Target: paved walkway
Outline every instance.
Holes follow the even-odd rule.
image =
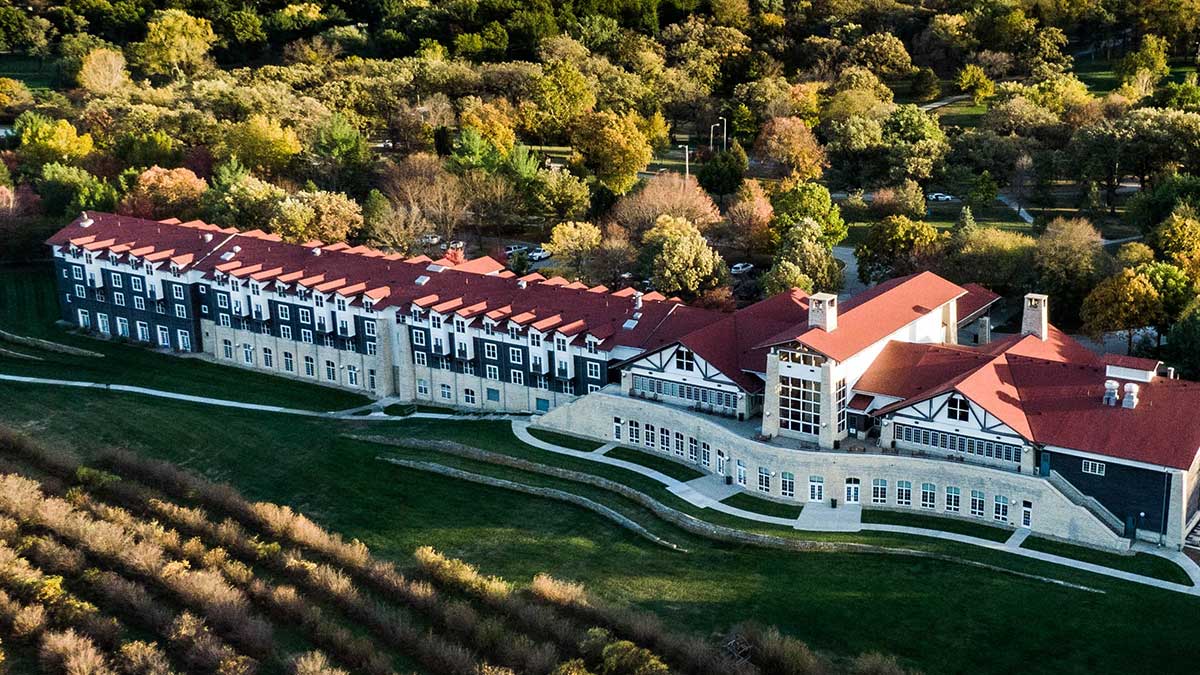
[[[864,531],[886,532],[948,540],[1020,556],[1158,588],[1200,597],[1200,566],[1182,553],[1142,544],[1135,544],[1135,551],[1166,557],[1179,565],[1193,581],[1194,586],[1187,586],[1055,555],[1019,547],[1029,530],[1020,530],[1003,542],[938,530],[886,524],[861,523],[861,506],[831,508],[827,505],[806,504],[798,519],[789,519],[765,515],[733,507],[718,501],[715,497],[728,498],[716,490],[709,476],[684,482],[642,465],[609,457],[599,453],[574,450],[541,440],[529,434],[529,420],[513,420],[513,433],[522,441],[542,450],[630,470],[663,484],[669,491],[699,508],[707,508],[748,520],[792,527],[798,530],[837,531],[847,532]],[[817,527],[806,527],[806,522]],[[718,479],[718,486],[725,487]]]
[[[1005,547],[1011,549],[1020,549],[1023,543],[1031,533],[1031,530],[1027,528],[1019,528],[1005,541]]]

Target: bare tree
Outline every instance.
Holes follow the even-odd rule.
[[[623,196],[613,207],[611,218],[629,231],[631,238],[637,240],[654,225],[659,216],[666,215],[683,218],[691,222],[702,231],[721,221],[720,214],[712,199],[699,184],[694,176],[685,177],[673,172],[665,172],[650,178],[639,191]]]

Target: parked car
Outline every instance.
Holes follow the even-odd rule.
[[[511,244],[504,247],[504,254],[507,256],[511,256],[517,253],[527,252],[530,248],[526,245],[520,244]]]
[[[420,241],[422,245],[436,245],[441,242],[441,238],[436,234],[429,233],[431,234],[426,234],[421,237]]]
[[[465,250],[465,243],[461,240],[452,240],[441,245],[442,250]]]
[[[946,202],[953,201],[954,197],[950,195],[944,193],[938,192],[928,194],[927,199],[928,201],[941,202]]]
[[[752,263],[743,262],[732,265],[730,272],[734,275],[740,275],[748,273],[755,267]]]
[[[539,246],[528,253],[528,259],[535,262],[547,259],[553,255],[550,252]]]

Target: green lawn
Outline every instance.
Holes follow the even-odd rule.
[[[23,265],[19,266],[0,266],[0,328],[22,335],[46,339],[104,354],[104,358],[83,357],[18,347],[24,353],[35,354],[45,360],[38,362],[15,359],[0,359],[0,372],[15,375],[133,385],[211,397],[321,411],[346,409],[368,403],[367,397],[337,389],[215,364],[198,359],[177,357],[145,348],[71,334],[53,324],[59,317],[51,270],[48,265]]]
[[[1190,586],[1192,581],[1183,570],[1170,561],[1158,556],[1140,553],[1129,556],[1119,555],[1084,547],[1031,536],[1022,543],[1022,548],[1048,553],[1130,572]]]
[[[5,77],[21,81],[31,89],[48,89],[54,87],[57,77],[56,67],[52,61],[15,54],[0,54],[0,77]]]
[[[878,509],[866,509],[862,513],[862,522],[866,523],[895,525],[930,529],[966,535],[999,542],[1005,541],[1014,534],[1012,530],[954,518]]]
[[[977,127],[987,110],[987,105],[976,105],[970,98],[954,102],[936,109],[934,113],[938,118],[942,126],[957,126],[965,128],[972,128]]]
[[[546,430],[530,428],[529,431],[532,436],[542,441],[575,450],[586,452],[591,452],[600,448],[603,444],[598,442],[555,432]]]
[[[683,482],[702,477],[706,474],[699,470],[669,459],[651,454],[637,449],[624,447],[617,447],[605,453],[606,456],[635,463],[652,469]]]
[[[783,518],[795,518],[799,516],[804,507],[799,504],[788,504],[761,498],[746,492],[739,492],[723,500],[722,503],[745,510],[765,515]]]
[[[977,223],[1009,230],[1029,232],[1031,225],[1020,219],[1014,210],[1000,202],[996,201],[986,209],[972,210]],[[938,229],[950,230],[959,217],[963,205],[961,201],[944,203],[927,203],[927,213],[924,220]],[[846,246],[856,246],[865,239],[873,222],[855,222],[849,224],[847,237],[840,244]]]
[[[1010,672],[1035,668],[1045,672],[1181,672],[1192,666],[1192,655],[1182,645],[1195,638],[1193,625],[1185,621],[1163,621],[1163,617],[1195,616],[1200,607],[1196,599],[952,542],[888,535],[814,534],[829,541],[862,540],[956,555],[1099,588],[1105,593],[1088,593],[988,570],[935,560],[847,554],[802,554],[712,543],[658,522],[652,530],[689,549],[689,554],[665,551],[586,511],[554,502],[383,464],[373,458],[394,448],[352,441],[338,435],[344,431],[454,440],[575,468],[595,463],[545,453],[516,442],[500,422],[417,420],[376,424],[225,410],[104,392],[81,398],[77,392],[44,386],[0,384],[0,420],[29,430],[46,441],[72,444],[86,454],[114,443],[186,465],[216,479],[231,481],[251,497],[293,505],[346,536],[360,538],[384,557],[406,560],[415,546],[427,544],[477,564],[486,572],[522,582],[541,571],[584,582],[602,597],[656,611],[671,626],[707,635],[745,617],[775,625],[823,650],[845,655],[874,650],[898,655],[906,665],[927,672]],[[881,631],[863,631],[862,625],[881,616],[904,616]],[[1005,635],[1005,649],[979,649],[995,642],[995,635]],[[581,490],[615,505],[617,499]],[[761,528],[781,535],[791,528]]]
[[[1102,95],[1112,91],[1119,87],[1120,81],[1114,69],[1116,61],[1101,59],[1090,60],[1086,59],[1078,59],[1075,64],[1074,71],[1077,77],[1086,84],[1093,94]],[[1186,75],[1196,71],[1195,64],[1189,59],[1175,59],[1170,63],[1171,72],[1167,79],[1177,82],[1182,82]]]

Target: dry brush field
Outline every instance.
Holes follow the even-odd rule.
[[[50,675],[297,674],[365,673],[369,675],[416,672],[440,675],[588,675],[733,675],[823,673],[899,673],[895,660],[875,654],[845,660],[818,653],[772,629],[743,622],[725,634],[700,637],[668,631],[653,614],[600,603],[580,585],[540,575],[524,586],[478,573],[476,567],[423,546],[402,566],[377,558],[359,541],[347,541],[289,507],[247,500],[229,485],[213,483],[171,464],[116,449],[103,453],[93,466],[85,466],[71,454],[0,429],[0,635],[13,672],[35,666]]]

